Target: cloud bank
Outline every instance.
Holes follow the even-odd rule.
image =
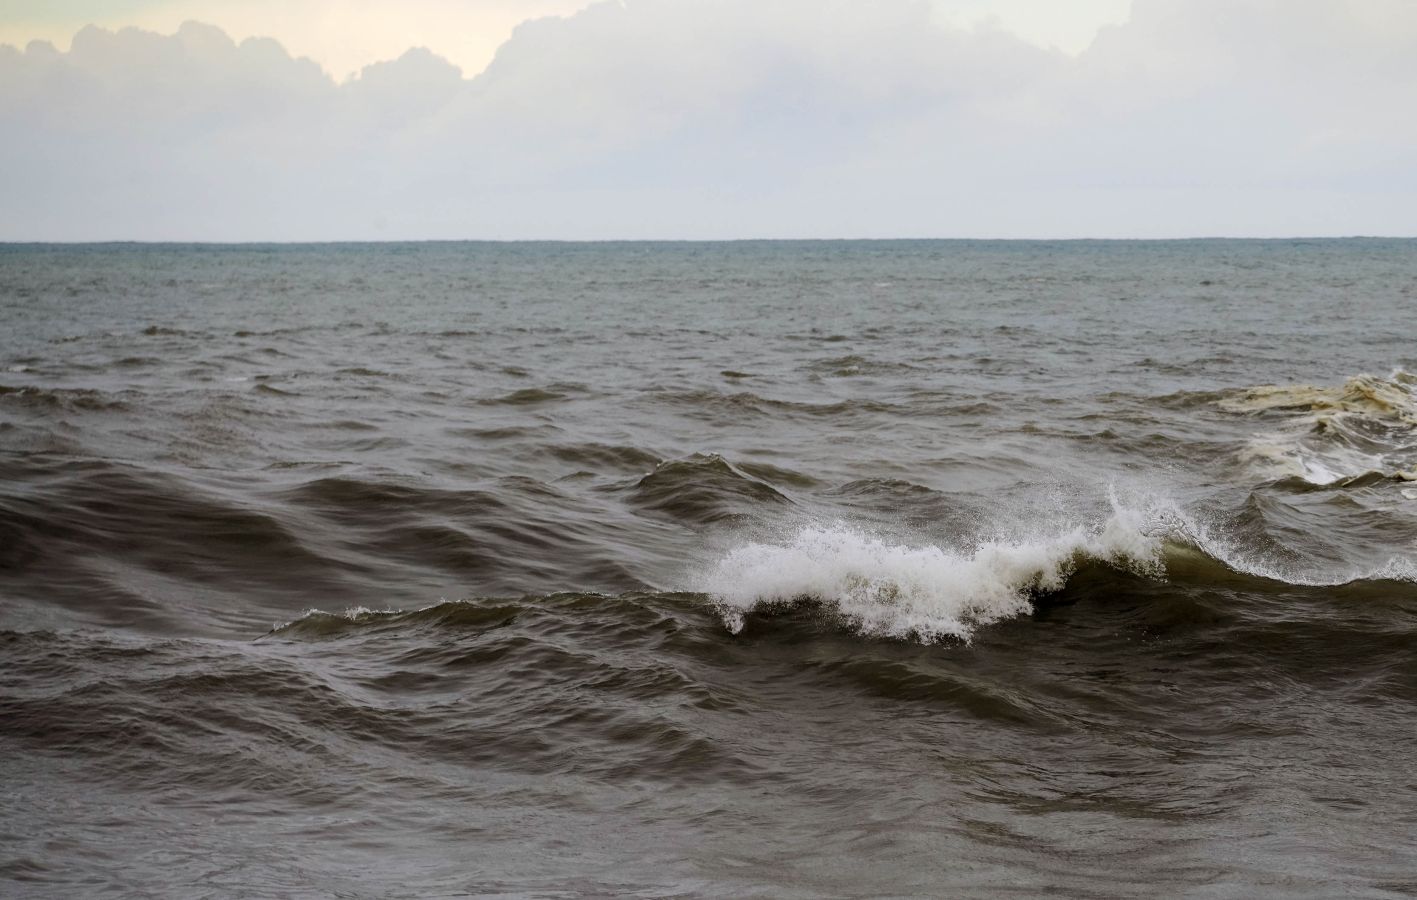
[[[172,35],[85,28],[65,53],[41,43],[0,53],[0,239],[283,240],[474,238],[980,237],[1417,234],[1417,25],[1417,4],[1398,0],[1135,0],[1129,22],[1104,29],[1086,52],[1072,56],[1038,47],[996,28],[950,28],[921,0],[622,0],[520,25],[486,70],[472,79],[428,51],[415,49],[340,83],[270,40],[233,41],[216,28],[189,22]]]

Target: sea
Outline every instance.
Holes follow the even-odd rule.
[[[446,243],[287,245],[0,245],[0,895],[18,898],[1122,897],[1417,897],[1417,240],[1038,242]]]

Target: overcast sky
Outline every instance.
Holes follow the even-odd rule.
[[[876,0],[242,0],[0,0],[0,88],[0,239],[291,240],[429,238],[1120,237],[1417,234],[1417,3],[1410,0]]]

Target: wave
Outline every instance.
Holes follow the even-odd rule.
[[[1365,487],[1377,481],[1417,481],[1417,468],[1412,461],[1395,459],[1393,453],[1366,453],[1338,445],[1318,446],[1307,436],[1268,434],[1255,436],[1241,452],[1241,460],[1262,477],[1279,482],[1292,481],[1303,490],[1302,485],[1317,487]]]
[[[537,452],[541,455],[559,462],[595,471],[611,471],[644,472],[657,466],[663,460],[657,453],[639,447],[592,442],[574,443],[548,443],[538,447]]]
[[[907,363],[874,360],[860,355],[852,354],[843,356],[815,361],[806,366],[807,371],[820,376],[845,377],[866,376],[914,370],[916,367]]]
[[[635,505],[696,525],[707,525],[740,518],[750,512],[772,505],[787,506],[792,502],[787,496],[769,484],[717,455],[696,454],[691,457],[663,462],[636,483],[630,496]]]
[[[530,388],[515,390],[508,394],[479,401],[484,405],[526,406],[561,401],[569,398],[566,392],[552,389]]]
[[[79,388],[45,388],[33,386],[16,386],[0,385],[0,403],[10,403],[44,412],[125,412],[132,408],[130,400],[141,395],[133,390],[113,393],[95,389]]]
[[[1341,388],[1326,388],[1307,385],[1265,385],[1247,389],[1243,393],[1218,401],[1221,408],[1235,412],[1304,411],[1316,414],[1344,412],[1395,420],[1417,426],[1417,375],[1398,369],[1385,380],[1365,373],[1348,379]]]
[[[1214,589],[1228,583],[1259,594],[1275,588],[1336,588],[1417,582],[1417,565],[1409,558],[1396,556],[1370,570],[1339,572],[1308,571],[1269,559],[1170,503],[1158,500],[1130,509],[1112,498],[1110,515],[1094,525],[1080,524],[1030,538],[980,540],[965,549],[896,543],[841,522],[805,524],[778,541],[752,541],[729,550],[715,564],[693,575],[693,589],[708,595],[731,633],[742,632],[750,615],[817,606],[863,636],[916,640],[927,644],[953,638],[969,643],[980,627],[1032,612],[1037,598],[1063,591],[1077,572],[1097,569],[1160,581],[1177,579]]]
[[[647,394],[652,400],[680,410],[697,418],[739,422],[746,416],[753,415],[776,421],[784,417],[800,416],[835,419],[852,416],[866,416],[900,411],[902,407],[895,403],[872,399],[848,399],[822,403],[771,398],[747,391],[727,393],[706,389],[684,391],[656,390]]]
[[[1033,595],[1060,590],[1081,562],[1094,561],[1159,578],[1164,572],[1162,553],[1169,525],[1164,518],[1114,505],[1113,514],[1097,528],[1078,526],[1038,539],[984,541],[968,550],[894,544],[841,523],[816,523],[803,526],[785,540],[777,543],[752,542],[733,549],[697,578],[700,589],[714,600],[729,631],[740,632],[749,613],[811,601],[822,603],[864,635],[916,639],[927,643],[953,637],[968,642],[978,627],[1029,612]]]
[[[1417,480],[1417,375],[1396,369],[1387,379],[1365,374],[1348,379],[1342,387],[1328,388],[1303,385],[1255,387],[1217,401],[1221,409],[1234,413],[1288,416],[1279,429],[1255,434],[1241,453],[1242,460],[1263,477],[1274,479],[1294,479],[1320,486],[1347,486],[1373,476],[1396,480]]]

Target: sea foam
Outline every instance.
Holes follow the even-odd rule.
[[[1289,413],[1288,427],[1256,434],[1242,453],[1242,459],[1263,478],[1297,478],[1319,486],[1336,485],[1371,474],[1397,480],[1417,480],[1417,444],[1414,440],[1414,429],[1417,425],[1417,376],[1398,368],[1385,379],[1365,374],[1348,379],[1342,387],[1329,388],[1300,385],[1256,387],[1219,401],[1220,408],[1233,413]]]
[[[1035,538],[984,541],[969,549],[899,544],[839,522],[803,524],[778,542],[750,542],[732,549],[699,576],[701,590],[713,598],[729,631],[740,633],[750,612],[807,602],[821,603],[862,635],[936,641],[950,637],[969,641],[978,627],[1030,612],[1034,594],[1059,590],[1082,562],[1095,561],[1158,577],[1164,574],[1163,551],[1172,524],[1166,515],[1123,508],[1114,502],[1112,514],[1096,526],[1077,525]]]

